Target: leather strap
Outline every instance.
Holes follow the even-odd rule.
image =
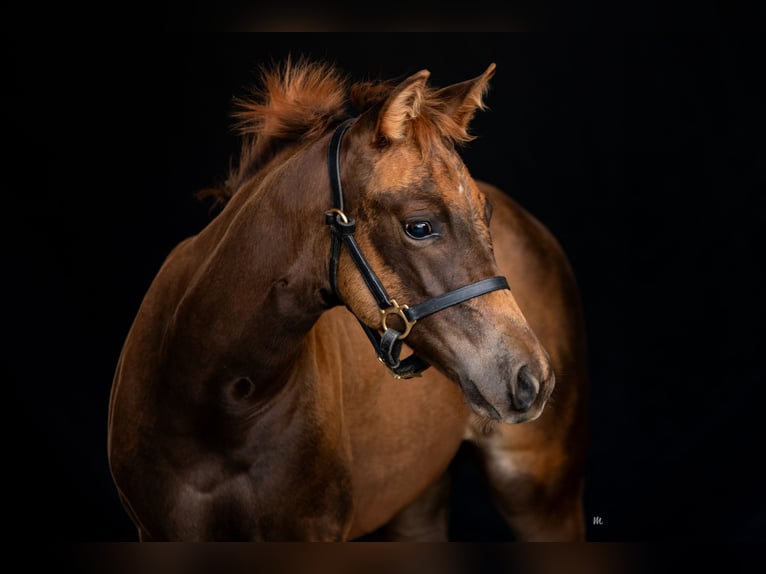
[[[403,312],[408,319],[413,322],[435,313],[451,306],[498,289],[510,289],[505,277],[501,276],[497,276],[484,279],[433,298],[414,306],[404,310]]]
[[[341,211],[344,209],[342,188],[340,174],[340,147],[343,136],[347,130],[355,120],[355,118],[350,118],[339,125],[335,130],[330,140],[328,156],[328,167],[332,193],[333,207]]]

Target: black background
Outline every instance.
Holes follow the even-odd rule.
[[[118,501],[106,464],[106,424],[109,391],[119,351],[146,289],[171,247],[209,222],[209,206],[193,198],[196,191],[222,179],[239,146],[229,118],[233,98],[257,79],[257,66],[291,53],[331,60],[355,79],[400,78],[426,67],[439,87],[477,76],[493,61],[498,67],[486,100],[490,109],[476,116],[472,130],[479,138],[461,151],[472,174],[505,189],[549,227],[570,257],[583,294],[591,365],[590,437],[585,500],[590,541],[761,540],[764,532],[763,473],[761,469],[763,278],[764,113],[754,49],[737,35],[712,35],[696,41],[582,34],[356,34],[223,35],[158,43],[140,37],[55,42],[33,57],[30,42],[14,41],[9,48],[11,86],[2,96],[6,146],[3,170],[6,274],[5,351],[12,381],[5,392],[6,478],[11,483],[14,528],[63,541],[134,541],[136,533]],[[466,469],[455,493],[452,530],[455,540],[502,540],[507,532],[489,506],[477,475]]]

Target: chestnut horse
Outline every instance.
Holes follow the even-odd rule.
[[[289,62],[263,72],[263,86],[241,101],[237,117],[244,136],[240,160],[219,192],[226,205],[200,233],[181,242],[168,256],[143,299],[119,358],[110,398],[108,450],[110,467],[120,498],[143,540],[355,540],[376,530],[395,540],[446,540],[448,467],[465,440],[476,448],[498,509],[518,540],[584,540],[583,487],[587,380],[583,323],[573,273],[557,241],[534,217],[496,188],[473,180],[456,149],[470,138],[468,124],[482,104],[495,65],[474,79],[439,89],[429,86],[425,69],[400,82],[350,82],[335,68],[322,62]]]

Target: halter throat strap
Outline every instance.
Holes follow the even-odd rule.
[[[328,167],[332,193],[333,207],[325,213],[325,220],[331,231],[331,252],[329,270],[331,287],[340,304],[344,304],[356,316],[340,295],[337,283],[338,265],[343,245],[345,246],[367,287],[378,305],[381,322],[378,330],[373,329],[357,318],[373,346],[380,361],[387,366],[396,378],[410,378],[418,376],[431,365],[414,353],[405,359],[400,359],[402,343],[418,320],[457,304],[495,290],[510,289],[504,276],[496,276],[478,281],[422,302],[412,307],[398,304],[396,300],[390,298],[385,288],[362,253],[354,237],[356,221],[344,212],[343,194],[340,175],[340,149],[343,136],[356,118],[351,118],[340,124],[331,137],[328,153]],[[388,325],[390,315],[396,315],[404,326],[401,331]]]

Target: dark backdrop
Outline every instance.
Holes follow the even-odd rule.
[[[498,64],[484,111],[475,118],[472,131],[479,137],[461,152],[472,174],[505,189],[550,228],[568,253],[583,293],[591,364],[590,437],[585,500],[589,540],[761,540],[764,532],[763,472],[760,467],[763,366],[763,265],[764,117],[751,48],[738,37],[713,36],[699,42],[577,35],[434,34],[317,34],[218,36],[156,44],[142,38],[54,43],[36,55],[29,42],[11,43],[10,87],[2,96],[6,145],[3,206],[6,267],[5,352],[11,380],[5,392],[6,479],[11,481],[14,529],[64,541],[135,540],[135,533],[116,496],[106,462],[106,426],[109,390],[120,348],[147,287],[172,246],[210,221],[209,206],[194,199],[195,191],[221,180],[238,146],[229,117],[234,97],[257,78],[257,65],[293,53],[331,60],[357,79],[401,77],[427,67],[434,85],[446,85],[479,75],[491,61]],[[457,485],[451,532],[459,540],[500,540],[507,533],[488,503],[478,476],[467,468]]]

